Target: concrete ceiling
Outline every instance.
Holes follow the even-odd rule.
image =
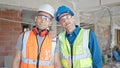
[[[12,8],[23,9],[32,10],[36,10],[39,6],[40,5],[45,3],[49,3],[50,5],[51,3],[52,7],[53,5],[56,10],[58,6],[62,5],[66,5],[70,7],[75,10],[79,10],[77,9],[81,10],[85,10],[89,8],[96,7],[103,5],[112,6],[120,5],[120,0],[0,0],[0,7],[7,7]]]
[[[34,22],[33,15],[34,11],[37,10],[38,7],[42,4],[48,3],[52,5],[55,9],[55,10],[59,7],[57,6],[64,5],[68,6],[75,11],[77,13],[79,13],[75,15],[78,15],[80,12],[88,12],[94,10],[99,9],[100,6],[108,6],[106,7],[120,6],[120,0],[0,0],[0,8],[5,8],[14,9],[18,9],[22,11],[23,15],[24,15],[22,20],[24,21],[22,22],[30,22],[28,23],[32,22],[30,23]],[[120,8],[119,10],[115,10],[116,12],[120,11]],[[95,13],[99,16],[100,13]],[[79,18],[78,21],[79,23]],[[84,13],[86,14],[88,13]]]

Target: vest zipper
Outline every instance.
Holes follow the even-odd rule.
[[[73,45],[69,45],[71,46],[71,68],[73,68]]]
[[[41,49],[44,39],[45,41],[46,35],[42,42],[40,47],[40,44],[39,46],[37,35],[36,38],[38,47],[38,51],[37,60],[36,68],[39,68],[39,62]]]

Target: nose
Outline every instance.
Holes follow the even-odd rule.
[[[67,19],[64,20],[64,21],[66,25],[69,24],[69,20]]]
[[[41,22],[44,23],[45,21],[45,19],[41,19]]]

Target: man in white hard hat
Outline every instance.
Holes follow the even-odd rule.
[[[61,68],[61,65],[59,61],[60,61],[59,56],[59,48],[60,47],[56,46],[56,39],[54,34],[52,32],[54,31],[50,31],[46,29],[51,25],[52,22],[51,22],[54,16],[54,9],[51,5],[47,4],[43,4],[45,5],[40,6],[37,13],[35,17],[35,21],[36,27],[29,31],[27,31],[23,33],[19,36],[18,41],[16,45],[16,53],[13,63],[13,68]]]

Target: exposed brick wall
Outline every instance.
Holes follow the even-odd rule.
[[[9,21],[10,20],[12,20],[17,21],[21,21],[22,17],[21,19],[21,11],[12,9],[0,8],[0,18],[2,18],[9,19],[9,20],[3,20],[1,19],[0,20],[0,60],[1,58],[0,63],[0,67],[3,67],[4,63],[3,65],[4,61],[3,63],[4,56],[9,56],[7,55],[12,56],[13,56],[15,52],[15,46],[18,36],[22,30],[21,25],[21,24],[17,22]]]

